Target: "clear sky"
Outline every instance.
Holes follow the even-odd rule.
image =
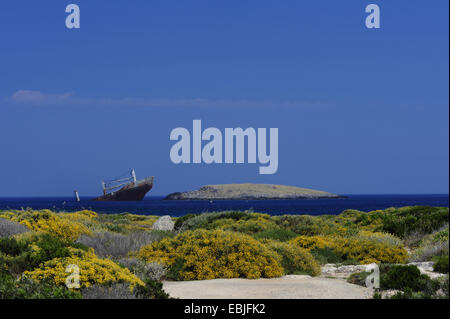
[[[0,5],[0,196],[70,196],[75,188],[83,195],[101,194],[101,179],[113,178],[133,167],[139,176],[156,176],[152,196],[193,189],[205,184],[250,182],[285,184],[318,189],[343,194],[398,193],[449,193],[449,84],[448,1],[354,0],[342,1],[254,0],[130,1],[70,0],[81,8],[81,29],[65,29],[66,1],[6,0]],[[175,165],[170,160],[170,130],[180,126],[191,130],[193,119],[201,119],[204,127],[279,127],[279,169],[275,175],[258,175],[258,164]],[[381,29],[365,28],[365,5],[375,3],[381,7]]]

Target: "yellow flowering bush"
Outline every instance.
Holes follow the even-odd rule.
[[[108,259],[101,259],[97,257],[92,248],[86,252],[78,249],[70,248],[72,254],[70,257],[60,258],[55,258],[44,263],[38,268],[31,271],[25,271],[24,275],[29,277],[36,281],[40,281],[45,278],[51,278],[57,285],[61,285],[65,284],[66,278],[70,275],[66,271],[67,266],[72,264],[79,267],[80,283],[80,287],[88,287],[94,285],[99,285],[114,282],[128,282],[132,290],[136,285],[143,285],[145,284],[128,269],[122,267]]]
[[[317,248],[331,247],[333,245],[331,237],[317,236],[298,236],[289,242],[295,246],[297,246],[306,249],[311,250]]]
[[[275,228],[276,224],[261,214],[252,214],[255,218],[244,220],[245,219],[235,220],[230,218],[224,219],[218,219],[214,221],[209,225],[208,229],[218,229],[229,230],[248,234],[252,234],[264,231]]]
[[[310,250],[318,248],[330,248],[345,259],[358,261],[362,264],[374,263],[405,263],[408,257],[408,253],[402,245],[395,242],[392,237],[392,242],[387,241],[385,234],[364,232],[361,236],[350,237],[332,236],[300,236],[295,238],[290,241],[291,244]]]
[[[64,219],[75,222],[78,222],[88,226],[94,224],[98,223],[97,218],[98,217],[97,213],[89,210],[81,210],[83,211],[79,211],[71,213],[62,213],[58,214],[58,216]]]
[[[408,257],[408,254],[404,247],[397,245],[391,245],[376,240],[355,238],[337,238],[333,244],[333,248],[339,253],[343,255],[348,259],[359,261],[361,264],[380,263],[405,263]]]
[[[90,234],[89,229],[84,225],[82,223],[63,218],[58,214],[54,213],[49,210],[44,210],[36,211],[29,210],[25,211],[4,212],[0,213],[0,218],[5,218],[23,224],[31,230],[51,234],[60,238],[70,240],[75,240],[82,234]]]
[[[267,239],[263,239],[262,242],[271,249],[278,253],[282,259],[282,265],[284,269],[286,274],[306,273],[313,276],[317,276],[321,273],[321,269],[319,264],[308,250],[304,248],[294,245],[287,243],[274,240]]]
[[[283,273],[280,256],[250,236],[233,232],[220,230],[207,230],[199,229],[182,233],[173,238],[166,238],[143,247],[136,256],[148,262],[155,262],[164,263],[170,266],[182,259],[183,265],[178,273],[181,280],[199,280],[219,278],[237,278],[241,277],[254,279],[262,277],[280,277]]]

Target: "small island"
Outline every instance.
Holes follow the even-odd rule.
[[[245,183],[243,184],[228,184],[208,185],[204,186],[197,190],[186,192],[178,192],[170,194],[164,198],[167,200],[274,200],[297,199],[312,199],[335,198],[341,198],[345,197],[328,192],[290,186],[269,184],[257,184]]]

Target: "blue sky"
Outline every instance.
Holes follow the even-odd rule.
[[[205,184],[250,182],[284,184],[320,189],[342,194],[399,193],[448,193],[449,182],[448,1],[289,1],[205,1],[102,1],[72,0],[81,8],[81,27],[78,31],[65,29],[65,1],[2,1],[0,15],[0,196],[70,196],[75,188],[83,195],[100,194],[100,180],[114,177],[134,166],[139,176],[155,175],[156,179],[152,196],[193,189]],[[179,126],[191,129],[193,119],[201,119],[204,127],[279,127],[279,169],[275,175],[258,175],[258,164],[213,165],[195,164],[174,165],[169,159],[170,131]],[[381,7],[381,30],[365,28],[365,5],[375,3]]]

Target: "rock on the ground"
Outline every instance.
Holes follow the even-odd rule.
[[[365,265],[346,265],[340,266],[333,264],[327,264],[322,266],[322,270],[321,275],[323,277],[331,277],[336,278],[347,279],[351,274],[361,272],[367,271],[367,266]]]
[[[174,228],[174,223],[171,218],[171,217],[167,215],[161,217],[152,225],[152,229],[155,230],[168,231],[172,231]]]

